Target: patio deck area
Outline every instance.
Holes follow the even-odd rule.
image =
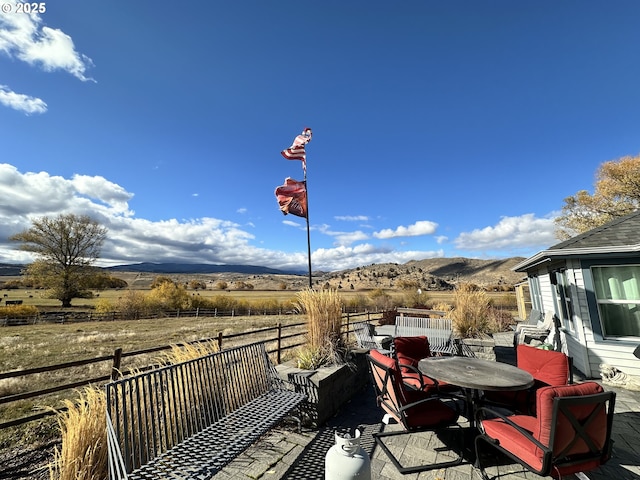
[[[274,429],[215,476],[214,480],[324,480],[324,460],[326,453],[334,444],[334,433],[336,429],[362,428],[361,445],[371,458],[372,480],[480,480],[480,476],[468,461],[451,468],[404,475],[400,474],[383,451],[375,445],[372,434],[382,430],[398,429],[396,425],[385,426],[381,421],[383,413],[376,405],[372,386],[368,386],[322,428],[317,430],[304,430],[298,433],[286,428]],[[640,476],[640,392],[606,386],[604,387],[617,393],[613,433],[613,457],[605,466],[584,475],[591,480],[638,480]],[[402,450],[403,460],[411,463],[411,457],[415,457],[414,464],[424,461],[424,454],[433,434],[427,432],[412,434],[409,443],[406,436],[385,439],[386,443]],[[486,468],[491,477],[499,474],[499,480],[543,479],[526,471],[520,465],[509,464],[506,460],[497,462],[498,466]],[[496,353],[499,361],[515,363],[511,342],[513,334],[508,334],[496,341]],[[564,478],[570,480],[580,478],[573,475]]]

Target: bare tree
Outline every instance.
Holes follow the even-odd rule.
[[[25,274],[33,283],[48,289],[50,297],[62,301],[62,307],[70,307],[73,298],[85,298],[91,294],[86,287],[88,279],[95,275],[96,271],[92,266],[99,257],[108,230],[86,215],[62,214],[54,218],[44,217],[34,220],[30,228],[11,237],[12,241],[21,242],[19,249],[34,253],[38,259],[26,268]]]

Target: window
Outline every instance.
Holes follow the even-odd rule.
[[[601,323],[603,336],[608,337],[640,336],[640,265],[626,265],[624,266],[595,266],[591,268],[593,277],[594,287]]]
[[[556,306],[556,312],[561,321],[564,326],[572,331],[574,330],[573,321],[573,309],[570,291],[570,284],[565,270],[560,270],[551,273],[551,280],[555,287],[555,292],[554,299]]]
[[[545,311],[544,310],[540,288],[540,284],[538,276],[533,276],[529,277],[530,295],[532,305],[532,309],[535,309],[541,312]]]

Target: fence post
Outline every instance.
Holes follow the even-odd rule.
[[[347,311],[346,320],[346,341],[349,342],[350,323],[350,315]]]
[[[122,352],[122,348],[117,348],[114,352],[113,358],[113,362],[111,376],[111,380],[113,381],[117,380],[120,374],[121,362]]]
[[[281,364],[281,350],[282,330],[282,325],[280,321],[277,325],[277,364]]]
[[[223,334],[224,333],[220,332],[219,331],[217,340],[218,346],[218,350],[220,351],[222,350],[222,346]]]
[[[199,307],[197,307],[196,310],[196,318],[200,317],[199,316]]]

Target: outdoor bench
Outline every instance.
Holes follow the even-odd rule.
[[[263,343],[255,343],[214,353],[191,360],[154,369],[111,382],[106,385],[107,419],[107,433],[109,457],[109,479],[208,479],[283,419],[306,398],[303,394],[287,389],[284,381],[280,379],[269,358]]]

